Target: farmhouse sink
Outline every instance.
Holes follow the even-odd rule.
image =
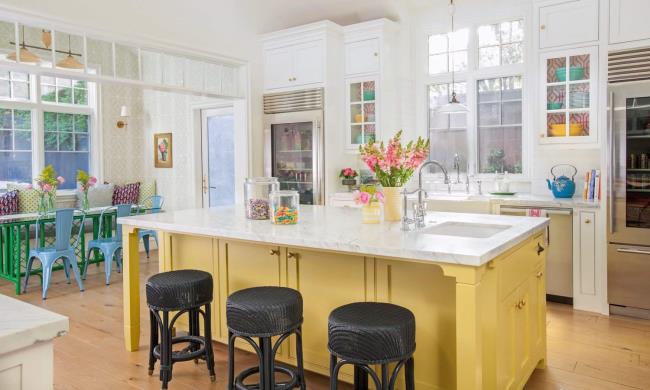
[[[499,233],[512,227],[511,225],[492,224],[488,224],[464,222],[452,222],[450,221],[424,228],[419,232],[427,234],[475,238],[489,238]]]

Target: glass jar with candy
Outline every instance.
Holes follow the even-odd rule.
[[[253,177],[251,178],[246,178],[244,185],[244,191],[246,210],[246,216],[248,219],[261,220],[270,219],[270,201],[269,197],[270,193],[279,189],[279,180],[275,177]]]
[[[299,209],[299,195],[298,191],[286,190],[275,191],[270,194],[271,206],[271,220],[274,224],[281,225],[292,225],[298,223]]]

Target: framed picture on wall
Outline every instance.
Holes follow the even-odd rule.
[[[158,133],[154,135],[154,164],[156,168],[173,168],[173,158],[172,133]]]

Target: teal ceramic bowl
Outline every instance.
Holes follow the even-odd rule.
[[[563,104],[560,102],[549,102],[551,103],[547,103],[547,109],[550,110],[556,110],[561,109]]]
[[[570,67],[569,72],[569,80],[580,80],[584,78],[584,67]],[[566,81],[566,67],[561,67],[556,69],[555,74],[558,81],[562,82]]]
[[[372,90],[367,90],[363,92],[363,97],[364,101],[368,101],[376,99],[375,98],[375,92]]]

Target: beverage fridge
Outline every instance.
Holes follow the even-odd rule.
[[[608,167],[608,294],[610,312],[650,318],[650,124],[650,80],[619,83],[610,83],[608,107],[609,112]]]
[[[306,90],[268,94],[264,95],[265,167],[265,175],[279,178],[280,190],[296,190],[300,194],[300,204],[323,204],[324,181],[323,170],[324,161],[323,152],[323,89]]]

